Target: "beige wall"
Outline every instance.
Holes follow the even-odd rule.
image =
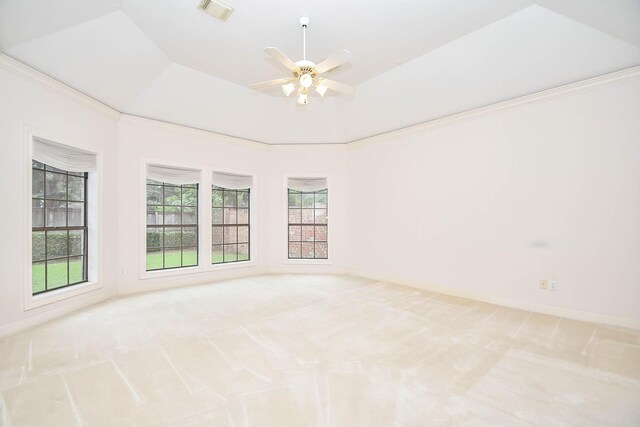
[[[528,308],[558,307],[634,320],[639,325],[640,308],[640,78],[587,89],[430,128],[376,138],[350,146],[348,166],[349,196],[348,215],[349,268],[354,273],[427,287],[439,287],[455,293]],[[541,291],[537,283],[542,279],[557,280],[559,291]]]
[[[80,142],[85,146],[102,155],[103,207],[115,206],[117,202],[117,173],[116,154],[117,116],[91,108],[85,102],[79,102],[67,91],[65,95],[42,86],[42,78],[13,71],[12,67],[0,62],[0,172],[0,194],[2,202],[0,224],[0,333],[22,327],[108,297],[115,292],[117,219],[115,215],[104,215],[102,219],[103,238],[101,263],[103,288],[82,295],[29,310],[25,310],[24,290],[26,286],[30,286],[27,274],[30,269],[30,258],[26,260],[27,238],[30,227],[28,223],[28,210],[31,203],[31,195],[25,189],[31,169],[25,150],[27,144],[26,129],[38,134],[54,135],[58,143]]]

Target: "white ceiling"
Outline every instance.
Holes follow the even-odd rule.
[[[0,0],[0,48],[4,53],[123,112],[269,143],[338,143],[350,141],[640,64],[640,0],[421,0],[396,2],[367,0],[279,1],[225,0],[236,9],[226,24],[195,9],[199,0],[71,0],[48,2],[37,0]],[[301,59],[301,32],[296,19],[304,14],[312,18],[307,37],[307,56],[316,62],[343,47],[355,54],[353,62],[330,73],[333,79],[358,86],[353,97],[335,96],[313,97],[306,107],[297,106],[293,97],[287,98],[277,91],[259,93],[246,88],[251,83],[285,76],[288,72],[263,53],[264,46],[277,46],[294,60]]]

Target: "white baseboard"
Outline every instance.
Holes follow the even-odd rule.
[[[628,318],[624,318],[598,313],[584,311],[553,305],[534,303],[515,299],[500,297],[482,293],[434,285],[403,281],[396,278],[383,277],[383,276],[360,271],[348,271],[350,275],[356,276],[378,281],[391,283],[414,288],[488,303],[507,307],[576,320],[640,330],[640,320]]]
[[[113,289],[105,290],[96,294],[86,294],[80,297],[58,303],[54,303],[50,305],[44,306],[42,310],[37,309],[30,311],[28,317],[0,326],[0,338],[13,334],[38,325],[55,318],[61,317],[72,312],[91,306],[116,296],[116,291]],[[38,313],[31,314],[34,311]]]

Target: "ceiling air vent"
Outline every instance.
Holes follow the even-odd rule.
[[[218,0],[202,0],[198,6],[199,9],[216,18],[224,22],[226,22],[229,17],[232,13],[234,9],[231,7]]]

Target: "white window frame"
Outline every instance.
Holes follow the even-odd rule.
[[[283,207],[283,234],[284,240],[283,263],[293,265],[332,265],[332,259],[334,250],[333,245],[331,219],[333,215],[333,201],[331,187],[331,174],[327,173],[308,173],[285,173],[283,176],[283,190],[282,192],[284,200]],[[288,228],[289,224],[288,212],[289,208],[288,203],[288,191],[289,189],[288,182],[290,178],[322,178],[327,180],[327,194],[328,214],[327,223],[327,241],[328,259],[290,259],[289,256],[288,234],[289,232]]]
[[[37,129],[25,126],[23,132],[24,146],[24,172],[23,181],[25,185],[23,189],[24,203],[23,228],[26,235],[24,274],[25,281],[24,286],[23,300],[24,312],[29,310],[103,288],[103,223],[102,219],[103,205],[103,172],[102,151],[98,151],[72,135],[63,135],[46,130]],[[87,282],[50,291],[37,295],[33,295],[32,290],[32,171],[33,143],[34,139],[41,139],[51,141],[66,146],[90,152],[96,155],[96,172],[89,172],[87,195],[88,241]]]
[[[180,162],[154,158],[142,158],[140,162],[140,205],[139,269],[139,278],[143,280],[184,275],[208,273],[224,270],[252,267],[257,266],[257,248],[256,244],[257,230],[257,176],[256,172],[214,167],[208,165]],[[147,168],[149,164],[192,169],[200,171],[200,179],[198,187],[198,265],[194,266],[160,270],[146,271],[146,190]],[[211,208],[212,202],[211,197],[212,175],[213,170],[217,172],[251,176],[253,183],[250,194],[251,207],[250,212],[250,260],[224,264],[211,264]]]
[[[257,210],[256,205],[257,205],[258,183],[256,177],[256,173],[251,171],[213,167],[208,172],[209,178],[208,209],[209,216],[208,221],[208,264],[213,271],[219,271],[237,268],[242,268],[257,266],[257,233],[256,231],[258,227],[256,214]],[[239,261],[227,263],[211,264],[211,250],[212,242],[211,235],[212,221],[211,217],[212,203],[211,193],[213,172],[217,172],[226,174],[250,176],[252,179],[252,185],[249,192],[250,196],[249,201],[250,205],[249,214],[249,225],[250,259],[245,261]]]

